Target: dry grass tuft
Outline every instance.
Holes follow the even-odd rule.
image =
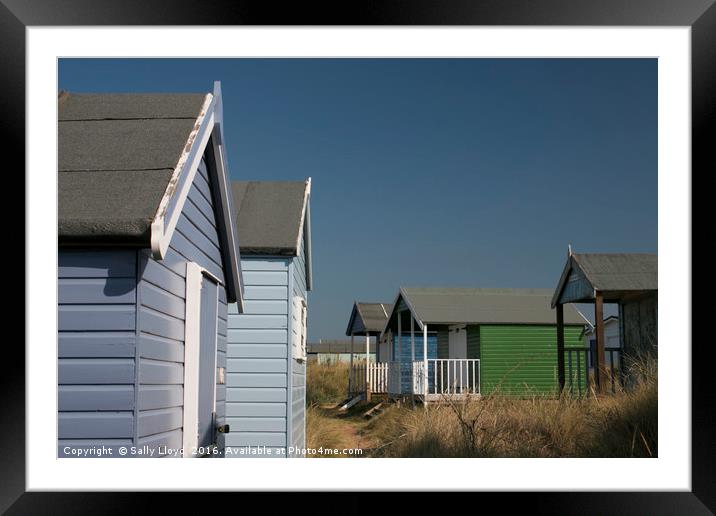
[[[338,448],[369,444],[368,455],[375,457],[656,457],[658,452],[657,411],[657,373],[655,360],[630,365],[638,371],[637,379],[630,389],[611,395],[596,397],[593,393],[582,399],[566,396],[560,399],[537,395],[524,399],[495,393],[472,401],[450,401],[430,407],[388,404],[380,416],[369,421],[362,419],[361,414],[367,407],[360,405],[347,413],[314,406],[309,406],[307,428],[308,446]],[[309,368],[308,384],[309,399],[316,403],[337,402],[343,398],[347,384],[347,369],[345,365],[312,364]]]
[[[327,414],[326,410],[314,405],[307,406],[306,433],[307,441],[306,446],[310,449],[328,448],[335,449],[340,449],[347,448],[352,446],[349,437],[346,433],[342,422],[331,417]]]
[[[632,389],[612,396],[597,397],[593,395],[585,399],[565,397],[560,400],[537,395],[527,399],[494,394],[477,400],[460,402],[445,400],[444,404],[414,409],[395,406],[369,425],[370,430],[383,445],[374,450],[373,456],[390,457],[656,457],[658,440],[657,425],[657,389],[655,364],[648,364],[643,369],[642,374]]]
[[[306,391],[306,401],[308,405],[328,403],[338,403],[346,397],[348,384],[348,364],[340,362],[334,363],[324,363],[310,362],[307,367]]]

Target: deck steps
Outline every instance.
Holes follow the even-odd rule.
[[[339,405],[338,410],[340,411],[344,411],[350,408],[355,405],[364,398],[364,394],[359,394],[353,398],[349,398],[340,404]]]
[[[370,419],[379,415],[383,413],[384,409],[383,406],[385,402],[380,402],[364,413],[363,415],[366,419]]]

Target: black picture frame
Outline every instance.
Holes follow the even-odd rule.
[[[1,145],[5,150],[14,149],[13,155],[24,165],[24,154],[16,150],[25,147],[25,29],[31,26],[70,25],[431,25],[684,26],[691,26],[692,104],[692,180],[714,170],[712,137],[716,123],[716,9],[713,0],[505,0],[498,1],[470,0],[389,0],[379,2],[286,3],[278,7],[269,2],[215,0],[208,2],[185,0],[162,1],[152,0],[74,0],[66,2],[47,0],[0,0],[0,112],[3,116]],[[501,511],[527,505],[531,513],[628,514],[711,514],[716,508],[716,442],[713,438],[716,418],[716,396],[710,381],[709,350],[713,344],[692,346],[692,492],[557,493],[479,494],[486,507],[499,502]],[[25,493],[25,349],[7,342],[5,360],[13,367],[5,367],[2,375],[4,416],[0,465],[0,509],[11,514],[62,514],[124,512],[146,509],[146,503],[134,495],[119,493]],[[186,504],[185,498],[174,494],[171,501]],[[421,497],[412,497],[412,503],[422,504]],[[411,510],[410,504],[404,504],[402,510]]]

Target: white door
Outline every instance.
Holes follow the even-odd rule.
[[[463,359],[461,360],[449,360],[448,365],[449,370],[448,372],[449,382],[452,392],[459,393],[468,388],[468,371],[467,362],[463,361],[467,358],[467,333],[465,325],[454,325],[449,327],[449,338],[448,342],[449,348],[449,359]]]

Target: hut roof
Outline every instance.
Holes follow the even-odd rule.
[[[505,289],[483,288],[401,288],[398,300],[404,300],[420,324],[518,324],[556,324],[556,312],[550,305],[551,289]],[[565,307],[564,316],[565,324],[582,325],[587,323],[574,307]]]
[[[209,95],[204,93],[192,94],[91,94],[62,92],[59,98],[58,121],[58,236],[60,244],[98,241],[149,244],[151,225],[183,153]]]
[[[377,334],[381,333],[384,328],[393,305],[389,303],[377,303],[355,302],[351,314],[346,332],[346,335],[350,335],[352,331],[356,334],[364,334],[365,332]]]

